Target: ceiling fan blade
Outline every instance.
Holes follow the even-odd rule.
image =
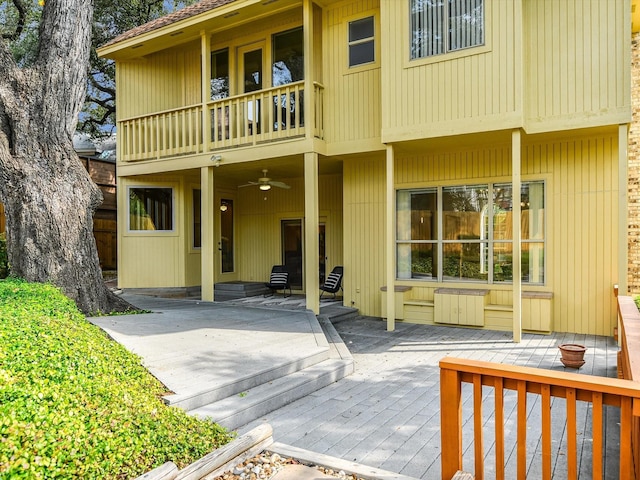
[[[269,181],[268,184],[275,187],[286,189],[290,189],[291,187],[285,183],[284,182],[274,181]]]
[[[258,182],[254,182],[250,181],[248,183],[243,185],[239,185],[238,188],[253,186],[256,186],[260,184]]]

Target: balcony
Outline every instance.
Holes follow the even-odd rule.
[[[205,153],[240,147],[255,147],[261,144],[305,138],[309,136],[324,140],[323,109],[324,86],[314,82],[313,107],[314,115],[310,125],[305,117],[304,102],[304,81],[226,98],[209,102],[205,105],[199,104],[123,119],[118,122],[119,142],[119,158],[124,162],[152,160]],[[208,117],[203,118],[203,109]]]

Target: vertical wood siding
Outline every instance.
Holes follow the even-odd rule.
[[[381,316],[380,305],[380,288],[385,283],[385,250],[384,246],[386,190],[385,156],[377,154],[369,159],[346,160],[343,165],[344,185],[344,229],[345,269],[344,302],[347,306],[352,305],[365,315]]]
[[[526,139],[523,143],[522,162],[523,180],[546,180],[546,283],[543,289],[553,293],[553,330],[602,335],[611,335],[616,322],[616,309],[613,286],[625,272],[618,272],[617,262],[618,254],[618,157],[617,134],[601,133],[547,141]],[[499,180],[509,181],[511,170],[510,146],[498,146],[493,148],[473,149],[396,157],[396,188],[412,188],[445,184],[468,183]],[[505,286],[496,286],[491,295],[491,303],[510,304],[510,292],[500,292]],[[411,282],[414,290],[432,288],[434,284]],[[364,193],[353,190],[357,193],[345,193],[345,212],[348,206],[348,199]],[[384,250],[367,252],[373,258],[382,255]],[[352,187],[346,180],[348,176],[345,167],[345,188]],[[345,243],[351,242],[347,230]],[[363,265],[360,269],[368,272],[368,266]],[[413,291],[412,296],[420,297],[419,293]],[[362,314],[374,314],[364,310]]]
[[[304,219],[304,182],[302,178],[281,179],[291,186],[290,190],[274,188],[266,192],[261,191],[256,187],[241,188],[238,197],[237,236],[237,268],[240,279],[250,281],[265,281],[268,277],[272,266],[282,263],[281,240],[281,221],[288,219]],[[337,175],[319,177],[319,208],[322,221],[326,221],[326,253],[329,269],[336,265],[341,265],[343,261],[342,230],[343,226],[342,215],[342,177]]]
[[[182,178],[174,175],[171,179],[153,178],[148,177],[143,180],[134,178],[120,178],[118,187],[118,234],[120,245],[118,260],[118,283],[121,288],[143,288],[181,287],[185,286],[185,255],[186,219],[184,213],[184,183]],[[172,186],[174,190],[174,232],[170,233],[131,233],[127,232],[127,219],[128,211],[127,186],[153,185]]]
[[[627,0],[589,0],[551,1],[525,0],[523,12],[525,35],[524,41],[526,108],[526,121],[531,124],[565,121],[584,121],[584,114],[606,116],[629,110],[630,66],[629,58],[630,40],[630,20],[631,6]],[[618,123],[613,119],[609,123]],[[546,128],[542,125],[535,128]]]
[[[199,103],[201,94],[200,87],[200,49],[199,44],[191,43],[180,47],[156,53],[137,61],[123,62],[118,63],[118,85],[126,85],[126,88],[118,88],[117,106],[119,119],[124,119],[130,117]]]
[[[365,66],[348,69],[348,25],[350,21],[374,15],[379,19],[379,0],[358,0],[350,2],[343,2],[327,8],[325,15],[323,72],[324,82],[328,87],[325,91],[325,138],[328,143],[347,143],[380,138],[382,117],[381,102],[380,59],[370,66]],[[377,22],[375,42],[379,43],[385,35],[379,31]],[[375,55],[379,57],[378,48]]]
[[[383,83],[389,87],[384,89],[383,110],[383,137],[390,141],[400,136],[407,138],[431,137],[444,134],[452,128],[471,131],[496,129],[496,125],[504,125],[505,119],[514,118],[521,110],[521,93],[518,81],[521,65],[516,62],[520,33],[516,28],[519,1],[487,1],[486,26],[486,46],[474,48],[459,52],[410,61],[409,44],[408,1],[383,0],[381,5],[384,37],[383,50]],[[403,132],[408,126],[412,130]]]

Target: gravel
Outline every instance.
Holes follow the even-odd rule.
[[[283,469],[288,465],[293,465],[303,463],[293,458],[282,458],[279,454],[266,451],[237,465],[231,470],[216,478],[215,480],[257,480],[270,479],[279,471]],[[352,474],[348,474],[343,471],[335,471],[331,469],[319,466],[314,466],[320,471],[328,475],[334,476],[342,480],[363,480]]]

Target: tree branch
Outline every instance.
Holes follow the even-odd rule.
[[[23,32],[26,20],[27,12],[26,6],[22,0],[11,0],[18,13],[18,20],[15,31],[11,33],[3,33],[2,36],[3,39],[12,41],[18,39]]]

